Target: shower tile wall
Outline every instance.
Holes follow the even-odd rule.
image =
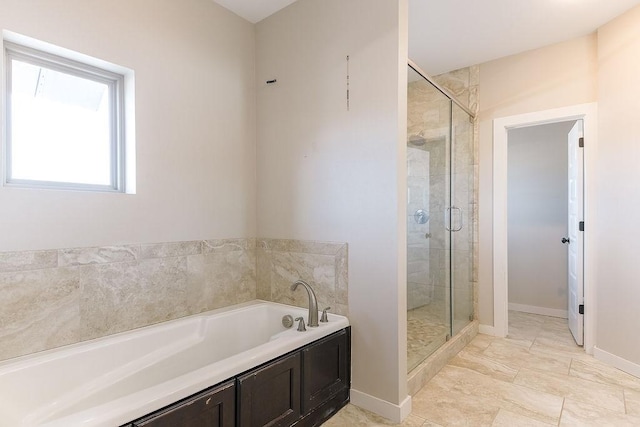
[[[408,144],[408,179],[409,185],[408,204],[408,301],[410,310],[431,303],[431,314],[437,318],[444,324],[448,315],[449,298],[448,291],[446,255],[448,245],[444,221],[444,212],[449,189],[447,165],[450,109],[448,100],[424,81],[409,82],[408,99],[408,141],[417,140],[422,142]],[[413,195],[419,187],[422,192],[423,200],[418,200],[429,214],[429,221],[424,226],[419,226],[413,216],[418,206]],[[428,274],[421,277],[414,263],[414,258],[419,258],[422,263],[420,271]],[[422,169],[412,166],[420,158],[425,165]],[[427,295],[420,295],[419,290],[425,290]]]
[[[414,213],[421,209],[429,215],[430,210],[429,201],[429,152],[418,148],[408,147],[408,207],[407,228],[408,232],[407,245],[408,269],[407,273],[408,281],[408,309],[410,310],[430,303],[434,297],[434,283],[430,280],[429,259],[430,255],[429,242],[426,236],[430,234],[430,221],[421,224],[415,220]]]
[[[479,156],[479,121],[476,119],[473,124],[473,166],[474,170],[473,177],[473,194],[472,231],[473,252],[471,257],[473,290],[473,307],[474,317],[477,321],[478,305],[478,267],[479,263],[478,244],[478,212],[479,170],[478,162]],[[478,90],[479,84],[479,65],[470,67],[469,86],[469,108],[477,116],[479,108]]]
[[[19,252],[0,252],[0,360],[6,359],[129,330],[255,299],[257,295],[257,282],[273,284],[273,292],[257,297],[307,307],[303,292],[291,299],[285,287],[298,278],[310,280],[322,304],[329,303],[337,313],[348,313],[347,244],[329,244],[314,242],[265,240],[287,243],[273,246],[272,257],[268,259],[269,270],[261,269],[265,260],[256,258],[256,239],[227,239]],[[268,277],[256,276],[260,271]]]

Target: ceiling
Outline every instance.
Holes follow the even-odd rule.
[[[240,16],[253,23],[256,23],[285,7],[295,2],[297,0],[213,0],[217,3]]]
[[[636,5],[640,4],[640,0],[409,0],[409,55],[422,69],[433,75],[541,47],[591,33],[605,23]]]
[[[434,75],[574,38],[591,33],[602,25],[631,8],[640,4],[639,0],[409,0],[409,57],[428,73]],[[256,23],[297,0],[213,0],[250,21]]]

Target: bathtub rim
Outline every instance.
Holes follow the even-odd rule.
[[[249,301],[202,312],[170,320],[162,321],[107,335],[73,343],[14,357],[8,359],[0,360],[0,375],[6,372],[10,365],[15,365],[18,367],[26,361],[29,361],[55,353],[70,353],[77,348],[91,345],[101,343],[101,347],[107,345],[108,341],[113,340],[117,340],[123,336],[137,334],[161,325],[166,326],[173,326],[200,318],[204,318],[225,313],[253,307],[265,304],[296,309],[297,310],[307,310],[307,308],[280,303],[259,299],[254,299]],[[349,317],[332,313],[328,313],[329,316],[336,316],[346,319],[349,323]],[[134,339],[132,336],[127,339]]]

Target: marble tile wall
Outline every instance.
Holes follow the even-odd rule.
[[[348,293],[347,244],[259,239],[259,248],[256,252],[256,239],[221,239],[181,242],[0,253],[0,360],[2,360],[133,329],[259,298],[307,307],[306,293],[301,289],[292,294],[288,287],[300,277],[313,285],[323,308],[331,305],[333,313],[348,314]]]
[[[408,183],[409,187],[407,217],[408,234],[407,239],[408,267],[408,310],[414,310],[429,305],[437,306],[437,312],[441,314],[440,323],[445,324],[448,317],[447,309],[449,305],[447,280],[448,270],[445,262],[445,253],[449,245],[444,226],[444,212],[449,192],[449,183],[446,178],[449,172],[446,160],[448,158],[450,109],[449,100],[432,86],[423,80],[409,82],[408,93]],[[417,224],[414,218],[414,212],[420,207],[429,213],[429,221],[425,224]]]
[[[429,216],[430,208],[429,204],[430,198],[429,171],[430,161],[428,151],[409,146],[408,151],[408,205],[407,228],[407,273],[408,311],[429,304],[434,298],[434,282],[430,278],[430,250],[429,241],[426,237],[430,232],[430,217],[418,217],[426,220],[425,224],[416,220],[415,213],[422,209]]]
[[[0,360],[108,335],[221,307],[254,299],[256,295],[255,258],[255,238],[214,240],[37,251],[0,253]]]
[[[290,289],[291,284],[300,278],[313,285],[318,300],[319,308],[331,307],[331,312],[343,315],[348,315],[348,248],[346,243],[336,243],[273,239],[258,239],[256,247],[257,267],[257,298],[266,300],[303,307],[308,307],[308,298],[306,292],[300,287],[294,293]]]

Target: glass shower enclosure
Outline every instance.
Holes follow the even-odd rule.
[[[472,234],[474,199],[473,119],[469,111],[451,98],[445,90],[433,83],[431,79],[411,63],[408,70],[408,123],[407,158],[408,183],[407,230],[407,360],[408,372],[415,368],[450,338],[462,330],[473,318],[473,284],[472,280],[473,242]]]

